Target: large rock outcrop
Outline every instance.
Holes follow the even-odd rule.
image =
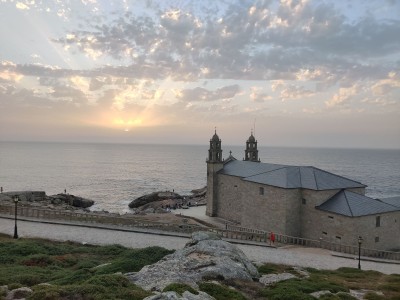
[[[182,199],[183,197],[176,193],[166,191],[168,192],[156,192],[139,197],[132,201],[129,205],[130,208],[137,208],[153,202],[164,200],[175,199]]]
[[[151,290],[162,291],[165,287],[171,283],[185,283],[197,289],[197,282],[210,279],[237,279],[250,281],[259,277],[258,271],[255,267],[240,249],[233,245],[220,239],[216,234],[208,232],[197,232],[192,234],[192,239],[183,249],[179,250],[172,254],[167,256],[160,261],[152,265],[145,266],[141,271],[127,274],[128,278],[133,282],[146,290]]]
[[[142,300],[215,300],[215,298],[211,296],[206,293],[200,291],[198,295],[195,295],[187,291],[184,292],[181,296],[175,292],[165,292],[160,294],[147,297]]]
[[[94,204],[94,201],[92,200],[76,196],[69,194],[59,194],[55,195],[49,196],[50,199],[53,204],[58,203],[64,203],[70,205],[74,207],[84,208],[88,208]]]
[[[14,197],[18,197],[19,201],[19,205],[25,206],[29,206],[45,208],[74,209],[88,208],[94,204],[94,201],[89,199],[84,198],[70,194],[66,194],[66,193],[49,196],[48,197],[44,191],[13,191],[9,192],[0,193],[0,201],[6,203],[13,204]]]

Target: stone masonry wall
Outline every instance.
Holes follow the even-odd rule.
[[[241,178],[237,177],[220,174],[218,174],[218,195],[217,216],[222,218],[233,222],[236,224],[241,226],[242,202],[241,195],[244,193]]]
[[[207,192],[206,196],[207,202],[206,211],[206,215],[213,217],[213,216],[217,216],[218,204],[218,175],[215,173],[221,169],[222,169],[223,165],[222,163],[207,163]]]
[[[301,221],[302,217],[301,212],[302,195],[300,189],[285,189],[286,199],[286,219],[285,234],[298,237],[301,236]]]
[[[319,220],[323,221],[320,225],[319,230],[326,233],[321,236],[322,240],[356,246],[358,245],[358,236],[361,236],[363,240],[362,247],[381,250],[389,250],[400,249],[400,212],[395,212],[357,217],[348,217],[336,214],[327,213],[323,211],[319,211],[316,213],[320,215]],[[376,227],[376,218],[380,216],[380,226]]]
[[[244,181],[240,177],[218,174],[218,185],[219,189],[218,198],[218,209],[217,215],[222,218],[232,221],[241,226],[256,229],[276,232],[293,235],[298,233],[300,218],[298,209],[300,201],[298,189],[290,190]],[[260,188],[264,188],[264,194],[260,195]]]
[[[301,222],[301,235],[305,238],[313,239],[317,240],[321,239],[326,241],[356,246],[358,245],[358,236],[360,235],[364,239],[362,246],[367,248],[385,250],[400,248],[400,212],[396,212],[358,217],[348,217],[319,210],[315,208],[338,192],[340,190],[317,191],[307,190],[303,190],[302,196],[305,201],[301,206],[302,221]],[[354,192],[364,194],[365,188],[359,188],[357,189],[348,189]],[[376,217],[380,215],[380,227],[376,227]],[[375,238],[379,238],[376,243]]]

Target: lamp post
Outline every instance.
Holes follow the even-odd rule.
[[[13,198],[13,200],[15,204],[15,221],[14,234],[13,238],[16,239],[18,239],[17,224],[17,205],[19,201],[19,198],[16,194]]]
[[[359,236],[358,239],[359,252],[358,263],[358,269],[362,270],[361,269],[361,263],[360,265],[361,257],[361,245],[363,240],[361,236]]]

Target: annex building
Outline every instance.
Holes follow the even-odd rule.
[[[226,159],[222,158],[221,141],[216,132],[210,140],[207,163],[207,202],[206,215],[219,217],[243,227],[261,230],[299,237],[317,240],[321,239],[346,245],[357,245],[359,235],[363,240],[363,247],[382,250],[391,250],[400,249],[400,198],[382,199],[375,199],[365,196],[365,184],[310,166],[292,166],[260,162],[258,156],[257,141],[252,133],[246,143],[244,160],[238,160],[231,155]]]

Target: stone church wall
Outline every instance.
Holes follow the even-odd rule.
[[[393,212],[381,214],[356,217],[349,217],[341,215],[329,213],[322,211],[317,211],[321,225],[318,229],[319,229],[320,234],[319,238],[325,241],[333,242],[345,245],[349,245],[358,246],[358,237],[359,235],[363,238],[362,247],[369,248],[369,249],[388,250],[400,249],[400,212]],[[379,219],[379,226],[377,226],[377,216]]]
[[[298,189],[289,190],[246,181],[243,181],[241,178],[227,175],[218,174],[218,210],[217,215],[222,218],[232,221],[241,226],[251,228],[282,233],[290,235],[297,235],[300,222],[299,205],[301,198],[299,198],[300,193]],[[263,193],[262,195],[259,188],[263,188]]]
[[[241,221],[242,208],[242,204],[241,195],[244,194],[241,178],[237,177],[220,174],[218,174],[218,195],[217,216],[225,219],[239,225]]]
[[[364,240],[363,247],[374,249],[384,250],[400,248],[400,212],[394,212],[383,214],[363,216],[361,217],[348,217],[319,210],[314,207],[321,204],[341,190],[327,190],[323,191],[303,190],[302,195],[301,216],[302,214],[301,227],[301,236],[305,238],[340,243],[344,245],[350,245],[357,246],[358,235],[361,235]],[[364,194],[366,190],[363,188],[348,189],[353,192]],[[380,226],[376,228],[376,217],[380,215]],[[374,238],[378,238],[376,243]]]

